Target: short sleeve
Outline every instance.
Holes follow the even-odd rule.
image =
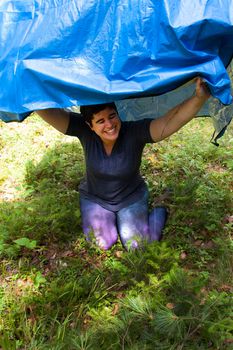
[[[80,137],[87,132],[88,127],[84,120],[84,119],[81,114],[77,113],[70,112],[70,119],[68,127],[66,133],[66,135]]]
[[[153,119],[151,119],[147,118],[149,119],[144,119],[136,121],[130,122],[131,123],[132,123],[130,127],[131,131],[136,139],[143,144],[150,143],[154,143],[150,133],[150,125]]]

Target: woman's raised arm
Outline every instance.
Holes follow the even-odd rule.
[[[39,110],[35,112],[45,121],[59,131],[65,134],[67,130],[69,123],[70,117],[68,112],[62,109],[50,108],[52,109]]]
[[[181,103],[170,110],[163,116],[159,118],[152,121],[150,125],[150,132],[152,139],[156,142],[160,141],[171,135],[177,131],[183,126],[191,120],[198,112],[210,96],[208,89],[199,77],[196,82],[196,88],[195,95]]]

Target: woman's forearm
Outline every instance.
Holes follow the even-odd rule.
[[[162,140],[171,135],[177,131],[195,117],[210,95],[207,89],[203,84],[199,78],[196,85],[196,94],[173,108],[167,112],[164,116],[158,119],[153,120],[150,127],[150,132],[152,137],[155,142]]]

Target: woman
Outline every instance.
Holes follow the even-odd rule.
[[[146,143],[152,143],[160,141],[173,134],[194,117],[203,105],[210,95],[204,83],[197,78],[195,95],[167,112],[164,116],[157,119],[147,119],[129,122],[121,122],[114,103],[81,107],[81,116],[58,109],[48,109],[37,112],[42,118],[58,130],[68,135],[78,137],[83,147],[86,161],[86,180],[79,186],[80,196],[80,203],[83,231],[88,240],[93,236],[99,247],[105,250],[111,248],[117,241],[119,235],[121,242],[125,248],[136,248],[143,240],[150,241],[161,239],[162,231],[166,221],[167,213],[164,207],[154,208],[150,214],[148,210],[148,193],[146,185],[139,172],[143,148]]]

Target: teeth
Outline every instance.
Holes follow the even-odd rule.
[[[110,130],[105,131],[106,133],[113,134],[115,131],[115,127]]]

